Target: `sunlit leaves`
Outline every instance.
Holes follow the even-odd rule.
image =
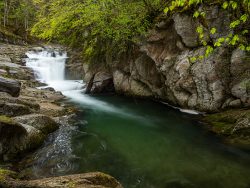
[[[212,28],[210,31],[211,34],[215,34],[217,30],[216,28]]]
[[[243,14],[240,18],[240,20],[244,23],[247,21],[248,17],[248,15],[247,14]]]
[[[223,9],[227,9],[229,5],[227,1],[225,1],[222,6]]]

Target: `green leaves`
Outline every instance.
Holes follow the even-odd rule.
[[[240,26],[240,20],[236,20],[234,21],[230,24],[230,28],[234,28],[238,26],[239,24]]]
[[[126,45],[135,41],[135,38],[145,34],[150,24],[149,18],[149,6],[156,8],[159,4],[161,0],[147,0],[131,1],[127,2],[122,0],[83,0],[85,1],[77,0],[53,0],[43,4],[44,1],[40,2],[41,9],[38,16],[38,21],[34,26],[32,30],[32,34],[40,38],[50,40],[56,40],[71,46],[76,46],[79,48],[83,48],[83,54],[90,57],[97,53],[103,53],[106,51],[111,51],[114,53],[125,49]]]
[[[223,9],[227,9],[229,5],[227,1],[225,1],[222,6]]]
[[[212,28],[210,31],[211,34],[215,34],[217,30],[216,28]]]
[[[243,14],[240,18],[240,20],[244,23],[247,21],[248,17],[248,15],[247,14]]]

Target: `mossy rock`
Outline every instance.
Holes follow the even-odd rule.
[[[6,180],[7,182],[9,178],[16,178],[17,177],[17,173],[13,171],[9,170],[3,169],[0,168],[0,187],[1,185],[1,184],[5,182]]]
[[[222,112],[215,114],[210,114],[204,117],[204,121],[209,124],[210,129],[214,132],[220,135],[224,136],[226,142],[233,145],[241,147],[245,149],[250,149],[250,109],[232,109],[234,110],[230,110],[223,112]]]
[[[15,122],[9,117],[1,115],[0,118],[0,123],[8,124],[11,125],[15,125]]]
[[[0,118],[0,124],[1,132],[5,133],[3,135],[7,136],[8,133],[12,131],[14,132],[12,133],[18,134],[22,134],[26,133],[26,130],[19,124],[11,118],[7,116],[1,115]],[[1,133],[0,135],[0,140],[1,138]]]

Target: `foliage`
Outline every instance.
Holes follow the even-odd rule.
[[[250,0],[216,0],[218,1],[209,0],[205,1],[201,0],[171,0],[168,4],[164,10],[165,13],[169,15],[176,13],[176,12],[191,11],[194,19],[199,19],[201,24],[196,30],[199,36],[200,41],[202,45],[207,47],[206,53],[205,53],[204,57],[208,57],[212,53],[214,49],[223,45],[231,47],[230,46],[235,48],[238,47],[242,50],[250,51],[249,31],[250,17],[249,19],[250,9]],[[209,42],[204,39],[205,34],[204,32],[205,28],[209,30],[210,34],[213,35],[217,34],[217,28],[206,28],[206,24],[204,24],[202,20],[206,19],[206,13],[201,10],[200,6],[205,4],[210,5],[218,4],[221,9],[220,11],[224,10],[228,10],[231,14],[231,19],[234,20],[230,23],[229,27],[231,30],[230,34],[227,36],[217,38],[215,41],[210,40]],[[195,61],[201,57],[193,57],[190,61]]]
[[[33,24],[35,13],[35,8],[32,0],[1,0],[0,3],[0,27],[9,28],[7,29],[12,28],[17,35],[18,31],[20,33],[24,33],[29,30],[30,26]]]
[[[116,0],[102,0],[98,1],[92,0],[87,0],[83,1],[79,0],[53,0],[55,1],[39,2],[41,8],[38,15],[38,21],[34,26],[32,30],[32,34],[46,40],[56,40],[68,45],[82,47],[85,55],[91,56],[99,49],[104,49],[118,53],[121,51],[125,51],[127,45],[136,41],[136,38],[145,33],[150,25],[152,20],[151,15],[161,9],[161,0],[137,0],[132,1]]]

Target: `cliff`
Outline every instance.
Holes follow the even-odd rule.
[[[193,62],[191,61],[192,57],[198,57],[205,54],[205,48],[200,43],[198,34],[195,30],[199,24],[207,25],[204,29],[207,42],[219,38],[208,32],[211,28],[216,27],[218,32],[219,37],[225,37],[231,32],[229,27],[230,23],[230,14],[216,6],[203,8],[207,16],[202,20],[193,19],[192,15],[188,15],[188,13],[177,13],[170,18],[166,18],[157,24],[154,29],[150,31],[146,39],[136,46],[133,52],[125,55],[116,62],[112,62],[106,61],[107,66],[102,70],[98,70],[93,66],[85,65],[85,80],[88,81],[93,73],[102,72],[108,72],[113,78],[115,89],[118,93],[141,97],[147,97],[159,99],[184,108],[194,109],[207,112],[217,112],[222,109],[236,107],[249,107],[250,103],[249,93],[250,91],[250,53],[237,49],[232,49],[232,47],[224,46],[218,47],[209,57]]]
[[[241,140],[249,140],[247,135],[242,135],[242,132],[248,132],[250,125],[248,115],[244,116],[237,116],[239,110],[249,109],[250,103],[250,53],[224,44],[216,48],[208,57],[198,58],[205,55],[206,48],[201,43],[199,39],[199,35],[196,30],[198,25],[202,25],[204,32],[204,39],[208,44],[215,41],[219,38],[223,37],[225,38],[233,32],[229,27],[232,20],[230,13],[226,10],[222,10],[219,6],[199,7],[207,15],[202,19],[195,19],[188,12],[176,13],[171,18],[162,17],[152,30],[149,31],[147,36],[135,45],[134,45],[124,54],[115,59],[107,55],[99,60],[106,63],[83,64],[84,71],[83,75],[86,82],[91,82],[92,87],[88,88],[90,93],[99,93],[112,90],[113,85],[116,93],[132,96],[149,98],[167,102],[172,105],[204,112],[213,113],[222,112],[231,109],[229,115],[239,117],[232,120],[229,126],[223,115],[215,121],[222,122],[226,125],[227,132],[226,136],[238,137],[243,136]],[[212,130],[222,135],[225,126],[218,126],[215,130],[212,125]],[[219,124],[215,122],[214,115],[206,118],[210,125]],[[241,132],[234,133],[235,127],[240,127]],[[216,28],[217,32],[213,34],[209,32],[212,28]],[[242,122],[244,118],[244,126],[239,126],[238,122]],[[198,57],[194,62],[193,57]]]

